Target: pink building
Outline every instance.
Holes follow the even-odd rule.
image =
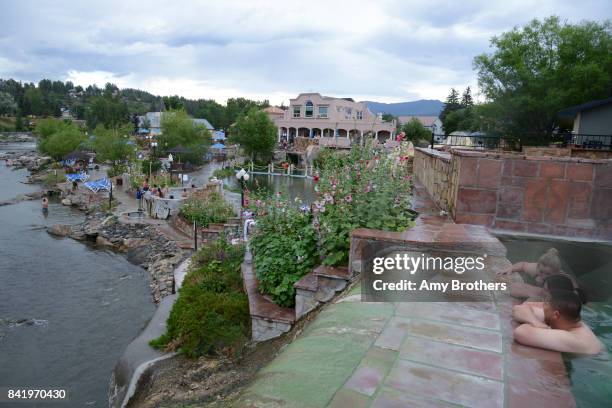
[[[297,137],[322,138],[342,138],[353,143],[359,143],[365,135],[370,135],[380,142],[394,137],[396,126],[395,121],[384,122],[381,117],[372,113],[363,102],[356,102],[350,98],[338,98],[323,96],[318,93],[302,93],[296,99],[291,99],[289,108],[281,115],[269,115],[278,128],[278,142],[285,140],[291,143]]]

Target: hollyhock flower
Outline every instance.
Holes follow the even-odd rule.
[[[351,201],[352,203],[352,197],[351,195],[347,195],[345,198],[346,201],[350,203]]]
[[[326,202],[331,202],[329,203],[333,202],[333,198],[329,193],[325,193],[324,196],[324,198]]]

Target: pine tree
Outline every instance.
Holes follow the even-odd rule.
[[[468,86],[465,90],[462,96],[461,102],[461,106],[465,108],[466,107],[474,106],[473,105],[473,100],[470,87]]]
[[[450,93],[447,98],[443,109],[439,118],[443,121],[449,113],[450,113],[461,108],[459,98],[459,94],[456,89],[452,88],[451,89]]]

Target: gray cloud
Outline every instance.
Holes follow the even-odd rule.
[[[489,1],[433,1],[425,2],[390,0],[374,2],[336,1],[196,1],[188,5],[183,2],[149,1],[42,2],[23,0],[4,7],[0,19],[0,76],[35,82],[42,78],[70,79],[78,83],[114,81],[120,85],[140,88],[161,94],[180,94],[190,97],[225,99],[232,96],[268,98],[277,104],[302,91],[318,91],[325,94],[386,101],[398,101],[422,98],[444,98],[450,87],[475,86],[472,57],[488,50],[489,38],[529,20],[555,14],[572,22],[612,15],[612,6],[606,0],[577,3],[570,1],[520,1],[493,3]]]

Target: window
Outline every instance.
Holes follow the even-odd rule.
[[[345,119],[351,119],[352,113],[352,109],[348,107],[346,107],[345,110]]]
[[[328,118],[328,106],[319,106],[318,109],[318,117],[321,118]]]
[[[363,118],[363,111],[356,111],[356,117],[358,120],[362,120]]]
[[[305,110],[305,117],[313,117],[314,107],[313,103],[311,101],[307,101],[306,103]]]
[[[298,106],[293,106],[293,118],[298,118],[300,117],[301,107],[302,106],[296,105]]]

